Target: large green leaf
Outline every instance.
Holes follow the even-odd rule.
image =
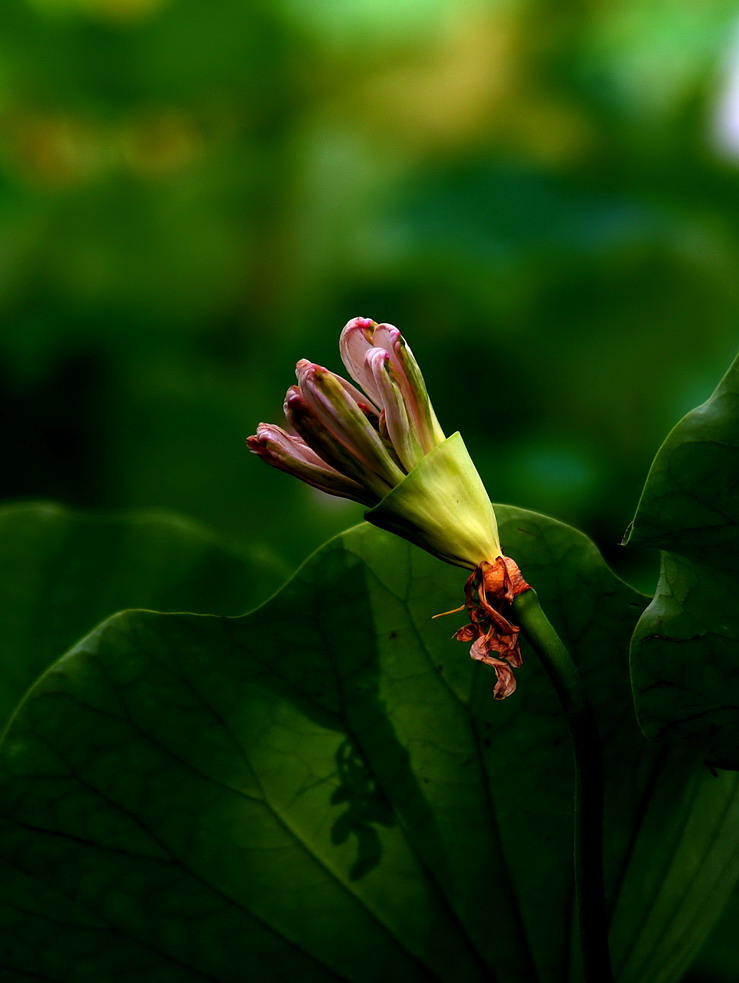
[[[709,400],[686,416],[670,434],[653,462],[630,534],[629,543],[652,546],[663,550],[658,592],[637,626],[632,645],[632,671],[637,712],[643,730],[649,737],[668,736],[687,742],[708,761],[720,767],[739,768],[739,491],[739,363],[738,359]]]
[[[240,614],[264,599],[280,582],[276,563],[268,558],[252,559],[228,550],[192,521],[171,514],[151,512],[111,518],[80,513],[50,503],[10,504],[0,508],[0,730],[7,716],[34,680],[65,650],[106,617],[124,608],[142,607],[166,610]]]
[[[570,841],[572,777],[566,727],[545,676],[528,651],[516,695],[503,703],[492,702],[490,675],[449,638],[453,627],[429,617],[455,604],[464,574],[375,529],[362,525],[328,544],[264,607],[241,619],[128,611],[105,622],[43,676],[17,712],[0,755],[1,853],[12,871],[0,887],[4,981],[137,979],[142,981],[351,980],[559,981],[579,979],[574,932]],[[679,978],[736,879],[737,777],[728,773],[716,777],[678,749],[657,750],[646,743],[632,718],[626,656],[629,635],[645,601],[612,575],[587,539],[563,525],[522,510],[500,509],[503,542],[537,588],[558,629],[571,645],[596,702],[607,767],[606,877],[613,916],[613,944],[619,983],[668,983]]]
[[[735,890],[732,897],[685,978],[684,983],[735,983],[737,976],[737,967],[739,963],[739,956],[736,926],[739,922],[739,891]]]

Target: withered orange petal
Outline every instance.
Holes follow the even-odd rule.
[[[508,664],[502,661],[493,664],[497,679],[493,691],[493,696],[495,700],[503,700],[512,694],[516,688],[516,680],[512,670]]]
[[[458,640],[464,642],[471,642],[478,638],[480,634],[480,630],[476,625],[470,624],[463,627],[457,630],[453,637]]]

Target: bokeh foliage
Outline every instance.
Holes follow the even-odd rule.
[[[327,501],[258,467],[241,449],[259,419],[277,419],[293,362],[303,355],[337,368],[336,331],[355,313],[393,321],[406,332],[421,359],[440,418],[448,432],[461,428],[494,498],[541,510],[583,526],[608,550],[622,535],[651,457],[671,422],[706,395],[730,358],[737,311],[737,185],[734,159],[716,134],[735,6],[722,0],[618,0],[609,4],[424,0],[407,3],[222,0],[215,9],[196,0],[7,0],[0,7],[0,201],[3,398],[14,425],[6,436],[13,462],[6,496],[45,496],[84,506],[171,507],[205,520],[240,542],[260,536],[294,561],[358,517],[353,506]]]

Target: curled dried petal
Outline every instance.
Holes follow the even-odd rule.
[[[512,666],[508,661],[491,656],[487,652],[483,653],[479,645],[481,638],[471,647],[470,654],[472,658],[493,668],[496,674],[496,683],[493,690],[493,695],[496,700],[504,699],[516,690],[516,682]]]
[[[470,650],[470,657],[492,667],[496,672],[497,679],[494,691],[494,699],[503,699],[512,693],[516,686],[512,670],[522,665],[519,637],[520,628],[509,620],[510,604],[516,595],[530,589],[524,580],[516,563],[511,558],[500,555],[492,562],[484,560],[479,563],[465,583],[466,606],[471,623],[457,630],[454,637],[460,641],[473,643]]]
[[[505,662],[501,661],[492,666],[496,674],[496,682],[493,688],[493,697],[496,701],[505,699],[515,691],[517,685],[515,676],[509,664]]]

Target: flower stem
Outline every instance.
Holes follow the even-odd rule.
[[[599,736],[594,714],[581,676],[569,653],[541,608],[536,592],[532,588],[518,595],[512,603],[514,615],[525,636],[537,653],[556,691],[568,721],[575,765],[574,828],[574,861],[576,900],[585,983],[613,983],[608,944],[608,924],[605,907],[602,854],[603,806],[603,774]]]

